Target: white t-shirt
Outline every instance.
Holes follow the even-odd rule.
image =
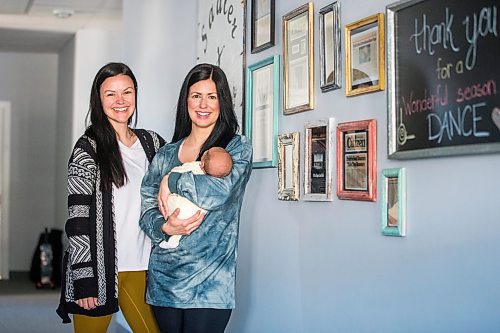
[[[139,222],[141,207],[141,199],[140,190],[143,177],[148,167],[149,163],[143,148],[138,138],[130,148],[118,141],[124,165],[128,180],[124,186],[117,188],[113,185],[114,211],[116,230],[117,253],[118,263],[118,272],[147,270],[151,246],[151,241],[139,227]]]

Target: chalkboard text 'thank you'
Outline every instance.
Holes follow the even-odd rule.
[[[445,49],[449,49],[454,52],[460,52],[460,47],[456,42],[453,30],[454,18],[454,14],[446,7],[444,21],[433,24],[429,24],[427,14],[423,14],[420,23],[419,18],[415,18],[415,33],[409,37],[414,43],[415,50],[417,54],[424,52],[430,55],[435,54],[435,48],[440,46]],[[477,42],[480,37],[485,37],[490,34],[498,37],[497,22],[497,6],[483,7],[479,13],[474,13],[464,18],[462,23],[465,27],[465,40],[468,44],[465,65],[468,70],[473,69],[476,61],[477,47]]]

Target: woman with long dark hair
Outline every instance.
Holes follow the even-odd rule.
[[[235,304],[235,288],[236,256],[240,213],[244,192],[251,173],[252,163],[252,146],[246,137],[237,134],[238,124],[234,111],[229,87],[225,74],[219,67],[207,64],[199,64],[188,73],[181,88],[177,107],[176,122],[172,143],[166,145],[158,152],[143,180],[141,191],[143,201],[140,225],[154,243],[150,259],[146,300],[152,306],[161,331],[171,333],[223,333]],[[195,174],[191,172],[167,174],[176,166],[200,159],[204,152],[213,147],[221,147],[226,149],[232,157],[233,165],[231,172],[223,178]],[[168,193],[176,193],[188,199],[207,212],[205,216],[200,213],[197,221],[178,220],[179,209],[171,213],[166,210]],[[165,249],[157,245],[177,234],[185,235],[177,247]]]
[[[69,242],[63,261],[63,281],[60,304],[57,311],[65,323],[71,322],[68,313],[73,313],[74,332],[106,332],[113,314],[120,308],[134,332],[159,332],[151,307],[145,303],[146,276],[151,246],[151,241],[138,226],[140,214],[140,185],[148,166],[158,150],[165,142],[159,135],[152,131],[130,128],[134,113],[137,121],[137,81],[129,67],[122,63],[109,63],[99,70],[94,79],[91,92],[89,113],[90,123],[84,134],[76,143],[68,163],[68,208],[69,214],[65,229]]]

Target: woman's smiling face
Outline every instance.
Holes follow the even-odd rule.
[[[206,128],[213,129],[220,113],[219,102],[215,82],[210,79],[198,81],[189,88],[188,100],[187,103],[188,107],[188,111],[193,127]]]
[[[104,112],[113,126],[120,124],[128,124],[128,120],[133,114],[135,110],[135,103],[136,97],[134,85],[132,79],[127,75],[119,74],[119,75],[107,78],[103,82],[100,88],[100,98]]]

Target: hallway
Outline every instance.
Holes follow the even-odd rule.
[[[55,312],[59,298],[59,289],[52,290],[50,289],[35,289],[34,284],[29,280],[27,272],[16,272],[11,273],[10,280],[0,280],[0,333],[68,333],[73,331],[71,324],[63,325],[61,320]],[[108,330],[109,333],[122,333],[127,332],[113,320]]]

